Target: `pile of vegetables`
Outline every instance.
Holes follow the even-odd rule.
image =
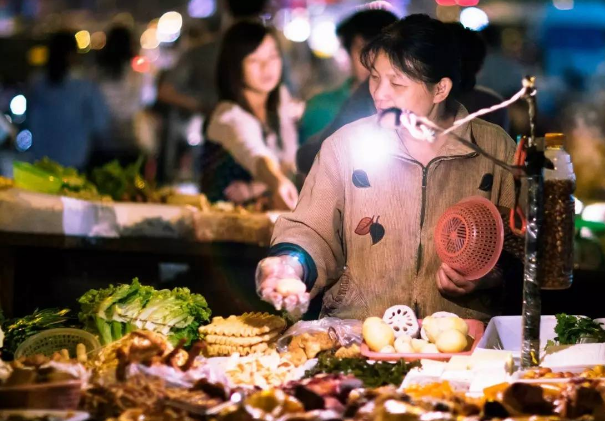
[[[192,294],[188,288],[180,288],[156,290],[152,287],[141,285],[136,277],[130,285],[126,284],[112,285],[105,289],[91,290],[86,293],[78,300],[81,305],[79,319],[89,331],[99,335],[103,345],[108,344],[121,338],[126,334],[137,329],[145,329],[166,335],[172,344],[176,345],[181,339],[185,338],[187,345],[199,338],[198,327],[209,320],[211,312],[204,297],[199,294]]]
[[[109,196],[116,201],[151,202],[159,202],[160,198],[156,191],[145,180],[141,175],[144,158],[141,156],[136,162],[124,167],[116,160],[110,162],[101,167],[92,170],[91,179],[98,189],[101,194]]]
[[[85,175],[78,172],[75,168],[63,166],[45,157],[34,163],[34,167],[53,175],[62,180],[63,184],[59,193],[65,196],[88,200],[109,200],[110,198],[100,193],[95,185],[89,181]]]
[[[10,319],[3,322],[0,331],[4,331],[4,341],[0,340],[0,344],[3,345],[2,349],[4,358],[10,358],[15,352],[20,344],[30,337],[45,330],[59,328],[68,327],[72,325],[73,320],[68,314],[70,309],[65,309],[49,308],[51,309],[37,310],[32,314],[21,318]]]
[[[556,336],[554,341],[548,341],[547,346],[560,345],[573,345],[579,343],[584,338],[593,340],[599,343],[605,343],[605,331],[601,325],[590,318],[574,316],[562,313],[556,315],[557,323],[555,330]]]
[[[34,164],[37,168],[62,179],[63,185],[59,194],[67,196],[86,200],[152,202],[160,202],[160,196],[156,190],[145,181],[141,174],[144,159],[142,155],[136,162],[124,167],[116,160],[110,162],[98,168],[93,169],[90,178],[78,172],[75,168],[65,167],[45,157]]]
[[[324,373],[333,374],[351,374],[363,382],[365,387],[373,388],[388,385],[394,385],[399,386],[411,368],[417,367],[421,364],[417,362],[408,363],[401,359],[395,363],[380,361],[370,363],[364,358],[337,358],[330,351],[319,355],[317,364],[310,370],[305,373],[306,378],[312,377],[318,374]]]

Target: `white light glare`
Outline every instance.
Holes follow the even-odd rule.
[[[199,146],[202,142],[202,131],[203,119],[201,115],[195,115],[190,121],[187,128],[187,141],[190,146]]]
[[[358,168],[366,168],[370,171],[382,168],[385,164],[391,151],[391,146],[383,134],[378,130],[367,129],[359,133],[352,149],[352,157],[354,166]]]
[[[340,45],[336,32],[336,28],[334,23],[330,21],[323,21],[314,26],[309,40],[309,44],[312,50],[318,55],[322,57],[332,57],[337,52]]]
[[[13,114],[19,116],[25,114],[25,113],[27,109],[27,103],[26,99],[24,95],[17,95],[11,100],[10,105],[10,109]]]
[[[305,16],[295,16],[290,22],[285,25],[284,32],[285,37],[291,41],[296,42],[305,42],[309,37],[311,33],[311,27],[308,18]]]
[[[556,9],[561,10],[572,10],[574,7],[574,0],[553,0],[553,4]]]
[[[577,198],[575,198],[575,214],[577,215],[581,215],[584,209],[584,205],[582,201],[581,201]]]
[[[181,14],[175,11],[171,11],[166,13],[160,17],[157,27],[157,39],[161,42],[173,42],[177,39],[180,34],[183,22]]]
[[[467,28],[475,31],[479,31],[483,29],[488,26],[489,20],[487,14],[482,10],[478,8],[474,7],[470,7],[462,10],[460,14],[460,22],[463,26]]]

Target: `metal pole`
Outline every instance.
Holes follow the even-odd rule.
[[[540,330],[541,302],[539,272],[539,267],[542,262],[539,244],[541,243],[544,213],[543,200],[543,183],[544,149],[543,144],[538,144],[535,134],[536,114],[535,89],[535,78],[524,78],[524,86],[531,87],[530,94],[525,97],[529,106],[530,128],[530,138],[528,139],[526,164],[528,191],[528,196],[526,216],[527,221],[525,251],[525,266],[524,273],[522,323],[523,322],[521,356],[521,368],[527,368],[539,365],[540,359]]]

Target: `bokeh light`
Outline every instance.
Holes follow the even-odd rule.
[[[554,7],[560,10],[572,10],[574,7],[574,0],[553,0],[553,3]]]
[[[79,50],[87,50],[90,48],[91,40],[91,36],[89,32],[85,30],[81,30],[76,33],[75,36],[77,44]]]
[[[134,71],[141,73],[144,73],[149,71],[151,67],[150,61],[146,57],[140,56],[135,56],[132,60],[131,64]]]
[[[91,49],[96,50],[100,50],[104,48],[106,44],[106,34],[102,31],[98,31],[91,34],[90,45]]]
[[[291,41],[296,42],[305,42],[309,37],[311,33],[311,26],[308,18],[304,10],[296,10],[293,12],[294,18],[284,26],[284,33],[285,37]]]
[[[17,134],[16,139],[16,149],[21,152],[27,151],[27,150],[31,148],[33,142],[33,138],[32,133],[28,130],[23,130]]]
[[[470,7],[462,10],[460,14],[460,20],[461,24],[467,28],[472,30],[479,31],[483,29],[489,25],[489,20],[487,14],[482,10],[478,8],[474,7]]]
[[[456,0],[456,2],[459,6],[466,7],[476,6],[479,4],[479,0]]]
[[[11,100],[10,105],[10,109],[13,114],[17,116],[24,115],[27,109],[27,103],[26,99],[24,95],[17,95]]]
[[[338,50],[340,46],[340,43],[336,34],[336,27],[334,23],[330,21],[324,21],[315,25],[311,33],[309,44],[314,53],[321,58],[328,58],[333,56]]]
[[[34,46],[28,50],[27,56],[29,64],[36,67],[45,65],[48,59],[48,48],[45,46]]]
[[[140,41],[142,49],[154,49],[158,47],[160,42],[157,36],[157,30],[155,27],[151,27],[146,29],[141,36]]]
[[[183,22],[181,14],[175,11],[171,11],[166,13],[160,17],[157,27],[157,39],[161,42],[174,42],[179,37]]]
[[[188,13],[190,17],[197,18],[206,18],[212,15],[216,12],[216,0],[189,0],[188,7]]]

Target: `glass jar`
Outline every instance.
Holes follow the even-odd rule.
[[[544,168],[544,214],[542,244],[542,263],[540,267],[539,277],[542,289],[555,290],[565,289],[571,286],[573,278],[574,252],[574,239],[575,201],[573,196],[576,178],[574,173],[570,155],[564,150],[565,136],[559,133],[550,133],[545,135],[545,157],[552,162],[554,168]]]

